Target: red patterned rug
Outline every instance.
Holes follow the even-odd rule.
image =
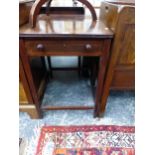
[[[42,127],[40,136],[37,148],[36,155],[134,155],[135,153],[135,136],[134,131],[135,133],[135,127],[115,126],[62,126],[45,126],[43,127]]]

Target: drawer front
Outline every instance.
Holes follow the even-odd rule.
[[[27,40],[26,42],[25,40],[25,45],[28,55],[34,56],[49,55],[64,55],[68,53],[82,53],[80,54],[89,53],[95,55],[101,55],[101,54],[103,50],[103,41],[81,40],[69,40],[65,41],[59,40]]]

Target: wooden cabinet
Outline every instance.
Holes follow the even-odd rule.
[[[110,3],[104,2],[102,4],[100,10],[100,19],[104,22],[106,26],[112,30],[115,34],[112,44],[109,65],[107,72],[111,67],[113,70],[109,76],[112,78],[110,85],[110,89],[117,90],[129,90],[134,89],[135,63],[135,23],[134,10],[134,6],[126,5],[121,5],[119,4],[124,4],[123,1],[114,1],[111,0]],[[85,57],[84,56],[83,63],[83,67],[85,67],[93,72],[97,72],[98,71],[94,71],[93,67],[97,70],[95,66],[97,61],[97,58],[89,59],[91,58]],[[130,4],[130,1],[126,1],[126,3]],[[95,81],[95,74],[93,80]],[[117,4],[113,4],[111,3],[116,3],[117,2]],[[131,4],[133,5],[132,1]]]
[[[111,74],[109,73],[112,76],[110,87],[110,89],[120,89],[120,90],[124,89],[128,90],[129,89],[134,89],[134,85],[135,63],[135,23],[134,6],[117,5],[109,3],[102,3],[101,7],[100,18],[105,22],[108,27],[112,29],[115,33],[115,35],[112,46],[111,51],[111,59],[110,57],[108,72],[111,70]]]
[[[134,90],[135,86],[135,8],[134,6],[126,5],[118,5],[104,2],[101,6],[100,17],[104,22],[115,34],[115,35],[111,48],[111,52],[105,81],[104,86],[102,100],[101,109],[101,113],[103,113],[105,108],[110,89],[119,90]]]

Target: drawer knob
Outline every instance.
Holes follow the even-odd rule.
[[[37,46],[37,50],[42,51],[44,50],[44,45],[42,44],[38,44]]]
[[[92,45],[90,44],[86,44],[85,47],[86,50],[88,51],[92,50]]]

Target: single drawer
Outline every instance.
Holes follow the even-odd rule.
[[[101,54],[103,50],[103,41],[99,40],[26,40],[25,43],[25,45],[28,55],[33,56],[54,55],[101,55]]]

